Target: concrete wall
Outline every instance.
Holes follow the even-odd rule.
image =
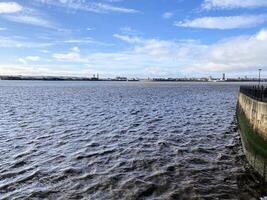
[[[267,141],[267,103],[257,101],[241,93],[239,93],[239,97],[238,101],[239,105],[242,109],[247,119],[248,119],[253,130],[257,133],[266,141]]]
[[[267,182],[267,103],[260,102],[253,99],[241,93],[240,92],[238,100],[238,112],[237,114],[239,122],[239,127],[242,143],[243,149],[247,159],[251,166],[261,175],[263,179]]]
[[[247,147],[246,139],[242,136],[242,132],[241,134],[242,144],[244,153],[249,163],[259,175],[263,178],[266,183],[267,181],[267,162],[266,158],[265,158],[258,154],[254,151]]]

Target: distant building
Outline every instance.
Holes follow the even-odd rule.
[[[141,81],[137,78],[129,78],[131,79],[126,79],[129,81]]]
[[[97,77],[94,73],[93,75],[94,76],[90,79],[95,81],[99,80],[99,75],[97,73]]]
[[[119,81],[127,81],[127,77],[118,77],[120,76],[116,77],[116,79],[114,80]]]
[[[222,80],[225,81],[226,79],[225,77],[225,73],[223,73],[223,75]]]

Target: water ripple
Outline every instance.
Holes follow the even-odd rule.
[[[0,81],[0,147],[1,151],[0,174],[0,199],[129,199],[251,199],[266,195],[266,185],[262,183],[257,175],[248,167],[243,154],[235,120],[235,109],[239,84],[152,83],[130,83],[56,82]]]

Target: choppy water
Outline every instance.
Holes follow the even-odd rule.
[[[235,118],[238,84],[210,83],[142,83],[88,82],[34,82],[0,81],[0,199],[143,199],[251,199],[266,195],[267,188],[247,165],[242,151]]]

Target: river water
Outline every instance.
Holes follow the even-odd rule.
[[[256,199],[267,194],[267,186],[262,183],[259,178],[248,165],[242,152],[240,139],[235,118],[235,112],[239,83],[165,83],[113,82],[49,82],[27,81],[0,81],[0,199],[104,199],[242,199]]]

